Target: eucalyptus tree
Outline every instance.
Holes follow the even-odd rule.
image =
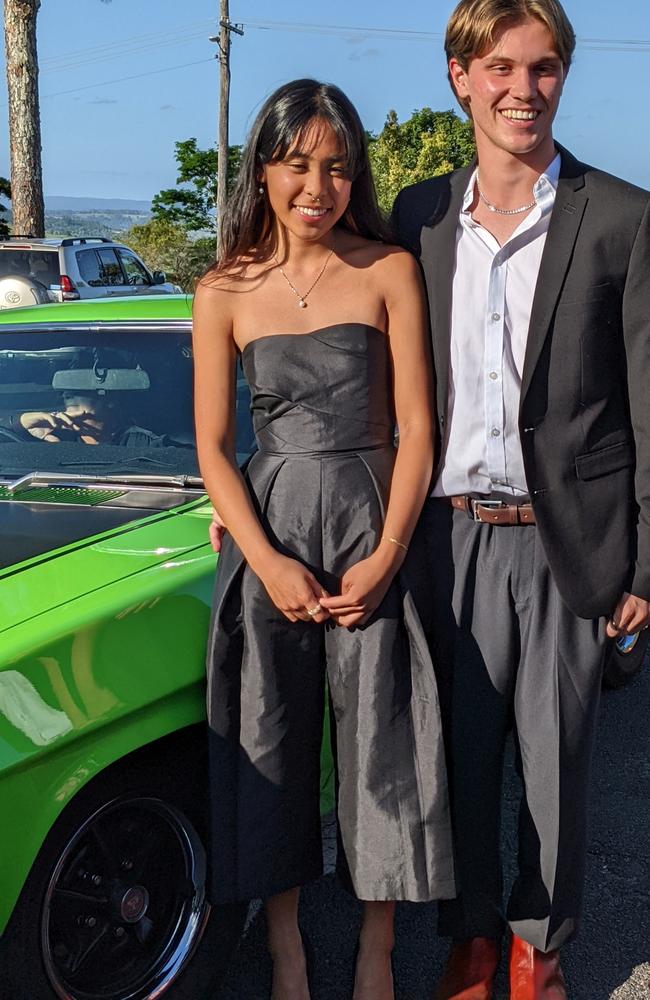
[[[42,0],[4,0],[4,19],[9,120],[13,230],[15,234],[44,237],[45,226],[42,172],[42,153],[38,86],[37,17]],[[101,0],[107,4],[111,0]]]
[[[44,206],[42,177],[40,116],[38,93],[38,65],[36,35],[36,22],[41,0],[4,0],[4,18],[8,96],[13,232],[21,235],[44,236]]]

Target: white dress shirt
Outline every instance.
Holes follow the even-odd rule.
[[[458,224],[452,298],[448,408],[442,457],[433,497],[468,493],[526,495],[527,489],[518,425],[521,379],[534,293],[556,193],[561,161],[559,153],[535,184],[533,191],[536,205],[503,246],[470,215],[477,172],[473,173],[466,191]]]

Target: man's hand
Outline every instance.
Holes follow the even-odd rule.
[[[215,552],[220,552],[224,532],[227,530],[217,511],[213,509],[212,521],[209,527],[209,536],[212,547]]]
[[[607,624],[606,633],[609,638],[616,638],[621,635],[634,634],[650,625],[650,602],[625,592],[622,596]]]
[[[79,432],[79,427],[64,411],[54,413],[46,412],[26,412],[20,415],[19,420],[22,427],[35,438],[52,443],[57,443],[61,441],[60,432]]]

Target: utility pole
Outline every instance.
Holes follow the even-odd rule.
[[[243,37],[243,25],[231,23],[229,16],[229,0],[220,0],[219,35],[211,37],[210,41],[217,42],[219,48],[220,76],[220,91],[218,141],[218,163],[216,221],[217,243],[216,255],[219,260],[221,246],[221,222],[227,201],[227,183],[229,140],[230,57],[231,31]]]

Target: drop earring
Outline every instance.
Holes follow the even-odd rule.
[[[265,192],[265,189],[263,185],[261,183],[258,188],[258,192],[260,196],[263,196]]]

